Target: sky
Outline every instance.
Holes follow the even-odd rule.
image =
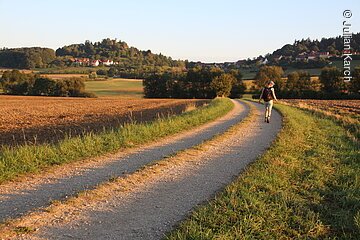
[[[351,32],[360,32],[360,0],[302,0],[298,1],[282,0],[255,0],[251,1],[231,0],[108,0],[104,1],[92,0],[0,0],[0,46],[9,48],[38,46],[56,49],[65,45],[84,42],[88,40],[93,42],[108,38],[121,40],[142,50],[150,50],[155,53],[161,53],[176,59],[207,62],[213,62],[236,61],[240,59],[251,58],[270,53],[286,44],[293,43],[295,39],[309,38],[314,39],[320,39],[324,37],[334,37],[342,34],[343,10],[351,10],[353,16],[347,20],[351,23]]]

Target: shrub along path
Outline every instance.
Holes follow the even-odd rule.
[[[192,149],[189,149],[147,168],[128,176],[128,183],[117,180],[79,197],[75,200],[56,206],[47,213],[32,216],[33,222],[25,220],[22,224],[26,225],[30,231],[34,228],[40,229],[29,238],[34,239],[43,238],[66,239],[157,239],[163,238],[165,233],[169,231],[196,206],[211,198],[233,180],[247,165],[253,161],[269,147],[281,128],[282,123],[280,114],[274,111],[271,125],[263,122],[263,106],[253,103],[249,103],[252,110],[250,116],[243,123],[236,124],[249,112],[243,103],[236,101],[234,111],[224,119],[216,121],[216,124],[204,131],[190,134],[187,139],[178,140],[171,144],[171,148],[175,147],[175,142],[187,148],[194,145],[203,134],[214,131],[221,132],[218,128],[226,129],[233,125],[236,125],[228,131]],[[161,159],[164,149],[168,148],[168,144],[140,155],[147,157],[158,152],[157,159]],[[127,190],[121,190],[118,185],[122,185]],[[189,140],[193,144],[186,144]]]
[[[249,111],[249,107],[243,103],[236,102],[234,109],[224,116],[212,122],[203,125],[195,129],[170,137],[166,137],[155,143],[134,149],[121,150],[122,152],[114,155],[105,157],[88,162],[80,162],[68,165],[55,167],[52,172],[41,176],[29,177],[20,182],[12,182],[1,185],[0,192],[0,222],[10,218],[15,218],[36,209],[47,206],[55,200],[63,200],[84,190],[93,189],[99,184],[107,181],[116,177],[120,177],[136,171],[140,168],[155,161],[174,154],[179,151],[192,147],[225,131],[248,115]]]

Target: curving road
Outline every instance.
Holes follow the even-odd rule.
[[[192,157],[197,161],[188,162],[185,168],[175,167],[167,172],[161,172],[165,175],[174,174],[178,177],[153,182],[140,191],[136,191],[124,197],[120,197],[108,201],[100,208],[95,207],[82,213],[83,219],[60,224],[51,224],[42,228],[29,238],[62,239],[161,239],[182,220],[197,206],[212,198],[216,192],[220,191],[245,169],[247,165],[253,161],[269,147],[281,128],[282,122],[280,114],[274,110],[271,124],[263,123],[263,106],[255,103],[251,103],[255,108],[256,117],[244,127],[232,132],[227,138],[220,141],[200,155]],[[161,159],[163,155],[167,155],[186,148],[196,145],[218,133],[223,132],[231,126],[237,123],[249,113],[249,108],[241,102],[235,101],[236,108],[224,118],[216,121],[211,125],[200,131],[186,136],[164,145],[151,147],[139,153],[130,154],[127,158],[111,163],[107,168],[93,170],[90,175],[103,172],[90,186],[97,182],[106,180],[108,173],[120,175],[125,169],[133,171],[150,161]],[[65,179],[56,184],[56,188],[63,186],[71,186],[71,193],[88,186],[79,184],[79,182],[89,181],[84,176],[75,178]],[[35,196],[44,194],[42,188],[51,191],[52,187],[44,185],[39,191],[31,193]],[[2,214],[10,212],[2,209]],[[61,196],[61,190],[57,196]],[[10,201],[6,204],[11,206]]]
[[[111,178],[123,176],[134,172],[149,163],[162,159],[167,156],[172,155],[179,151],[198,145],[204,141],[224,132],[230,127],[242,120],[249,113],[249,109],[246,104],[236,101],[236,105],[232,111],[225,116],[195,129],[170,137],[163,139],[159,142],[150,144],[146,146],[131,150],[125,153],[119,153],[106,160],[100,159],[101,164],[90,164],[76,169],[72,169],[72,164],[58,171],[70,173],[64,176],[51,174],[37,177],[19,183],[15,182],[1,185],[0,190],[0,222],[9,219],[19,217],[29,212],[49,205],[51,201],[58,200],[62,200],[84,190],[93,189],[99,184],[109,180]]]

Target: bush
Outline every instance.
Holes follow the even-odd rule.
[[[99,75],[103,75],[103,76],[107,75],[107,71],[104,69],[100,69],[96,71],[96,74]]]
[[[225,97],[229,96],[231,91],[232,87],[233,84],[236,80],[234,76],[230,74],[222,74],[219,76],[214,78],[211,83],[210,85],[212,89],[216,92],[216,96]]]
[[[5,94],[18,95],[29,95],[27,94],[31,91],[32,85],[33,84],[29,81],[24,80],[24,81],[9,83],[7,83],[5,84],[3,89],[4,89]]]
[[[97,98],[97,95],[91,92],[89,92],[83,91],[85,92],[80,92],[77,97],[92,98]]]
[[[47,78],[36,78],[33,86],[32,87],[30,92],[29,95],[42,96],[55,96],[55,91],[57,83],[57,81]]]
[[[90,78],[88,79],[96,79],[97,77],[97,73],[95,72],[91,72],[88,77]]]
[[[230,98],[242,98],[244,91],[245,93],[246,87],[243,82],[237,82],[239,83],[235,83],[232,87],[230,94]]]
[[[114,77],[118,72],[116,68],[113,67],[111,68],[107,71],[107,76],[110,77]]]
[[[68,96],[78,96],[83,92],[85,91],[85,84],[83,79],[77,78],[68,78],[70,79],[65,79],[63,80],[65,85],[66,85],[67,90],[68,94]]]

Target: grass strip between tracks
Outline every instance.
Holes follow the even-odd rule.
[[[136,124],[137,123],[125,124],[124,126],[97,134],[90,133],[84,136],[68,138],[57,144],[48,144],[37,146],[28,145],[14,148],[8,147],[2,147],[0,154],[0,183],[14,178],[25,173],[38,172],[52,165],[57,165],[87,158],[99,156],[103,154],[117,151],[123,148],[132,147],[154,141],[163,137],[178,133],[211,121],[228,113],[234,106],[230,99],[219,99],[212,100],[209,105],[175,116],[167,117],[158,119],[152,122]]]
[[[196,209],[187,220],[180,224],[179,228],[168,234],[167,239],[357,239],[360,234],[360,156],[358,143],[348,137],[346,129],[333,121],[310,112],[278,104],[277,109],[284,115],[284,127],[277,139],[269,150],[254,163],[234,182],[207,204]]]

